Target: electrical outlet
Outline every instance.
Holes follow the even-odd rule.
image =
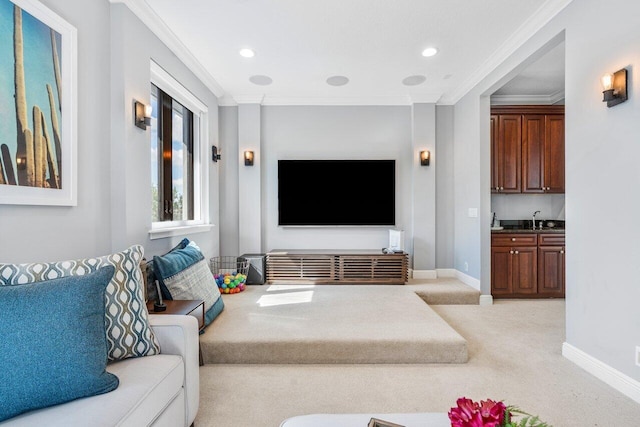
[[[468,262],[464,262],[464,268],[465,272],[468,272],[469,266],[468,267]]]
[[[478,216],[478,209],[476,208],[468,208],[468,217],[473,218],[477,218]]]
[[[638,366],[640,366],[640,346],[636,346],[635,359],[635,364]]]

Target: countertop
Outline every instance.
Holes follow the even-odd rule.
[[[545,228],[533,230],[530,228],[526,229],[524,228],[508,228],[510,229],[505,228],[501,230],[496,230],[492,229],[491,232],[493,234],[564,234],[566,229],[562,228],[555,227],[553,228]]]
[[[502,234],[506,233],[511,234],[511,233],[538,234],[560,234],[565,233],[565,220],[554,220],[536,220],[535,231],[532,226],[532,220],[503,220],[499,223],[502,229],[498,230],[491,228],[492,233],[497,233]],[[538,227],[542,224],[543,228]]]

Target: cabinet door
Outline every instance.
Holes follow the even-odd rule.
[[[543,193],[545,190],[544,174],[545,168],[545,115],[524,115],[522,125],[522,177],[522,193]]]
[[[513,277],[512,285],[513,293],[518,294],[537,294],[537,247],[513,247],[512,263]]]
[[[538,294],[553,297],[564,297],[565,293],[565,276],[564,247],[560,246],[546,246],[538,248]]]
[[[544,149],[545,153],[544,176],[544,184],[548,193],[565,193],[565,145],[564,136],[565,132],[564,119],[564,115],[547,115],[545,118],[545,145]]]
[[[491,269],[491,292],[493,296],[511,295],[513,291],[512,286],[512,275],[511,271],[512,251],[511,247],[492,247],[491,254],[491,260],[492,264]]]
[[[507,193],[521,193],[521,131],[522,115],[500,115],[498,118],[498,127],[497,160],[498,164],[497,169],[500,192]]]
[[[490,128],[491,136],[490,134],[491,142],[491,191],[494,193],[499,192],[499,184],[498,161],[497,157],[498,149],[497,129],[498,125],[498,115],[491,115],[490,122]]]

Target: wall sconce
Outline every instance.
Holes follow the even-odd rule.
[[[212,147],[212,161],[215,162],[216,162],[221,159],[221,155],[218,152],[218,150],[216,146],[214,144]]]
[[[627,92],[627,69],[622,69],[612,74],[608,73],[602,76],[601,81],[603,88],[603,102],[607,102],[607,106],[610,107],[614,106],[626,101],[628,99]]]
[[[430,162],[430,151],[426,150],[424,151],[420,151],[420,165],[423,166],[429,166]]]
[[[252,151],[244,151],[244,165],[247,166],[253,166],[254,162],[254,152]]]
[[[151,105],[146,105],[138,101],[134,100],[134,122],[136,126],[144,130],[151,125],[151,117],[152,109]]]

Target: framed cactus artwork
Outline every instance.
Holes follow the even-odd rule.
[[[77,138],[76,134],[77,100],[76,92],[77,42],[76,29],[37,0],[0,0],[0,204],[43,205],[56,205],[73,206],[77,205]]]

